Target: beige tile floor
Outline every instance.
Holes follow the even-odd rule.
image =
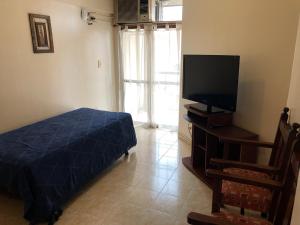
[[[211,208],[211,200],[212,194],[211,190],[185,169],[181,162],[181,157],[190,155],[190,146],[183,142],[177,139],[177,132],[171,132],[164,130],[155,130],[139,128],[137,130],[138,145],[130,151],[129,157],[123,157],[113,166],[85,189],[75,198],[69,203],[64,212],[57,225],[173,225],[186,225],[186,215],[191,211],[195,211],[205,213],[209,213]],[[21,225],[29,224],[22,218],[23,210],[23,206],[21,201],[10,198],[0,193],[0,225]]]

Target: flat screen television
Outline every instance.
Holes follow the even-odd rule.
[[[237,111],[236,110],[238,87],[239,74],[240,56],[211,55],[184,55],[183,70],[183,98],[207,105],[207,111],[212,113],[212,106],[233,112]]]

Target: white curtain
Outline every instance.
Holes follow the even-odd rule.
[[[166,27],[162,29],[154,25],[146,25],[143,27],[137,27],[137,29],[130,29],[127,27],[119,30],[120,75],[121,97],[121,106],[124,111],[131,113],[135,122],[146,124],[152,127],[156,127],[159,125],[176,127],[178,122],[179,98],[179,88],[181,57],[181,28],[179,25],[174,28]]]

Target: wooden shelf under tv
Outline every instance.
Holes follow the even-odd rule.
[[[206,169],[214,167],[210,163],[210,158],[220,158],[232,160],[236,160],[246,162],[257,162],[257,149],[238,145],[231,144],[225,145],[219,141],[223,138],[236,138],[240,139],[257,140],[259,135],[233,125],[232,120],[233,114],[224,112],[216,113],[207,113],[200,110],[199,109],[198,105],[191,104],[184,106],[187,110],[186,120],[192,124],[192,143],[191,156],[183,158],[182,161],[185,167],[210,187],[213,185],[212,180],[206,176]]]
[[[202,150],[206,151],[207,150],[206,146],[201,145],[197,145],[196,147],[201,149]]]

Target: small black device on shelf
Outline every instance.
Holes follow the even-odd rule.
[[[183,98],[207,105],[207,112],[212,113],[212,106],[233,112],[237,111],[236,110],[238,87],[239,74],[240,56],[218,55],[184,55],[183,78]]]

